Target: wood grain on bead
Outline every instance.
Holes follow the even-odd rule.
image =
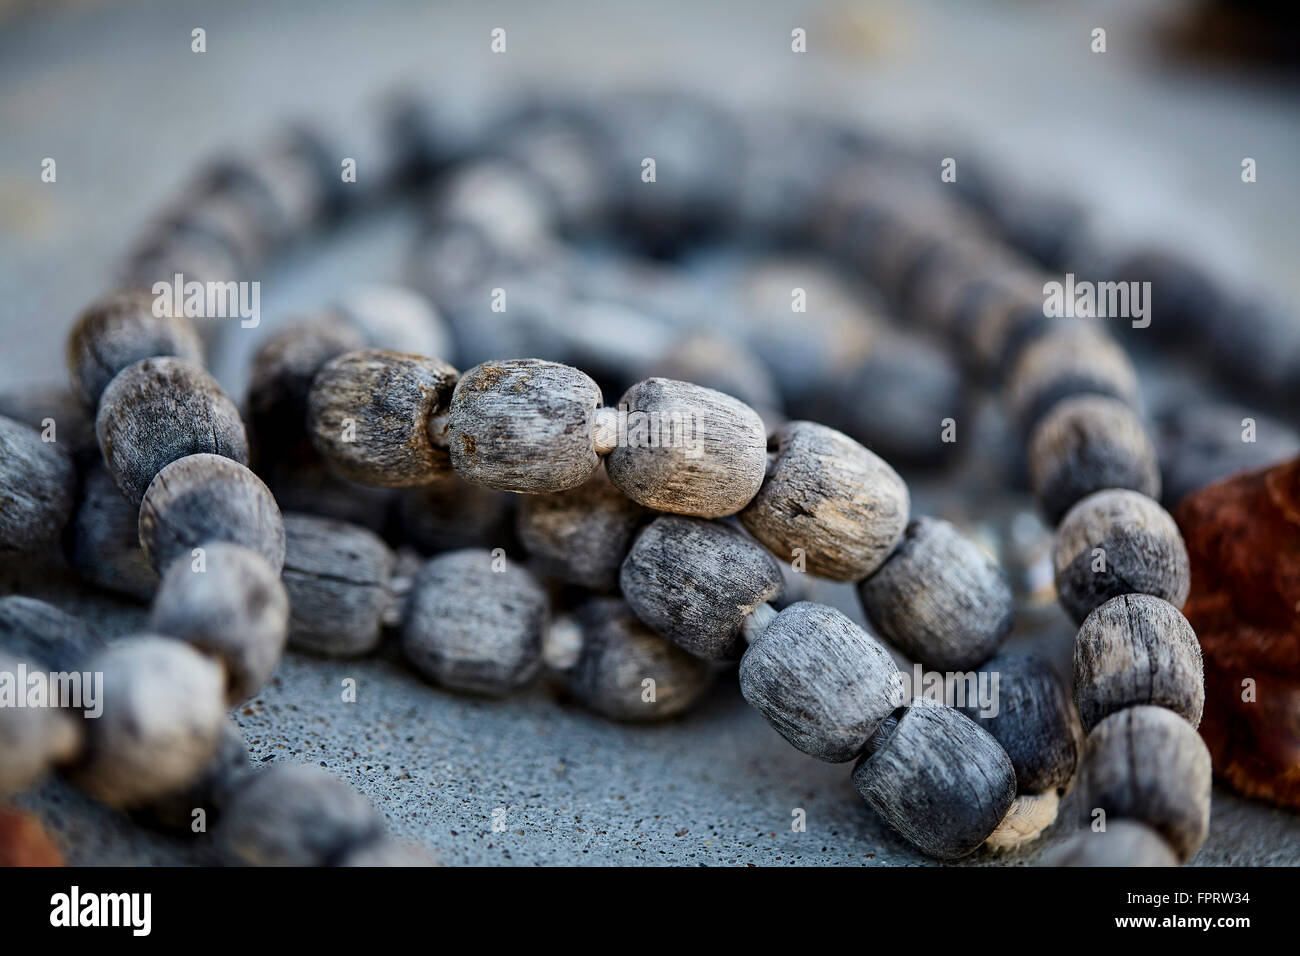
[[[913,660],[938,670],[957,671],[975,668],[993,655],[1013,624],[1014,600],[1004,572],[982,549],[949,522],[922,516],[908,525],[901,544],[875,574],[860,583],[859,590],[866,613],[882,635]]]
[[[741,628],[747,615],[756,607],[780,596],[783,585],[780,567],[769,553],[745,535],[722,524],[701,519],[678,516],[660,516],[638,534],[620,570],[620,588],[627,603],[644,623],[688,652],[707,659],[719,660],[739,657],[742,652]]]
[[[71,457],[59,444],[43,442],[40,433],[26,425],[8,418],[0,417],[0,552],[22,553],[43,551],[54,546],[73,511],[76,485],[76,471]]]
[[[1042,418],[1033,431],[1028,446],[1029,479],[1035,495],[1050,524],[1056,524],[1070,507],[1088,495],[1109,488],[1127,488],[1159,500],[1161,485],[1157,453],[1139,416],[1126,403],[1105,396],[1087,395],[1063,400]]]
[[[96,424],[101,451],[119,489],[132,503],[139,504],[154,477],[169,463],[189,455],[208,454],[223,456],[241,464],[248,464],[249,450],[244,428],[235,404],[205,370],[180,358],[162,357],[143,360],[128,366],[108,384],[101,398]]]
[[[153,568],[162,573],[179,557],[190,557],[192,550],[220,540],[242,545],[262,555],[278,574],[284,563],[285,538],[282,518],[273,496],[257,476],[238,462],[213,454],[198,454],[175,460],[160,471],[146,491],[140,509],[138,528],[140,542]]]
[[[456,380],[456,370],[439,359],[398,352],[371,349],[347,353],[328,362],[315,377],[308,400],[309,429],[316,448],[342,476],[361,483],[384,486],[407,486],[429,483],[449,470],[448,452],[431,435],[432,420],[446,411]]]
[[[96,462],[83,474],[80,496],[71,525],[71,534],[65,541],[65,550],[71,564],[85,582],[121,594],[148,601],[157,589],[158,578],[140,544],[138,525],[139,508],[123,497],[101,459]]]
[[[104,639],[99,630],[92,622],[34,598],[18,595],[8,595],[0,599],[0,651],[38,666],[57,671],[83,671],[89,659],[104,647]]]
[[[1191,725],[1171,710],[1154,706],[1136,706],[1119,711],[1100,721],[1087,737],[1083,769],[1085,811],[1104,810],[1108,825],[1112,820],[1131,819],[1146,823],[1168,840],[1182,862],[1194,855],[1208,835],[1211,794],[1211,762],[1208,750]]]
[[[1199,642],[1187,619],[1169,602],[1146,594],[1126,594],[1101,604],[1083,621],[1074,646],[1074,695],[1085,730],[1090,730],[1108,715],[1131,706],[1148,704],[1169,708],[1196,727],[1200,724],[1205,698],[1203,663]]]
[[[452,399],[447,428],[447,441],[453,467],[467,481],[499,490],[536,493],[568,491],[585,483],[600,464],[593,442],[595,414],[603,399],[597,384],[584,373],[571,367],[535,358],[483,363],[464,373]]]
[[[632,386],[620,399],[617,444],[607,457],[606,468],[614,485],[635,502],[656,510],[710,518],[733,514],[745,507],[759,490],[767,464],[765,428],[757,412],[730,396],[703,387],[654,377]]]
[[[859,761],[853,772],[853,783],[865,801],[909,842],[928,855],[947,860],[963,857],[975,850],[998,828],[1015,799],[1016,782],[1011,760],[992,736],[955,709],[917,697],[901,716],[894,731],[879,747]]]
[[[985,846],[996,851],[1011,850],[1033,841],[1055,822],[1059,811],[1060,798],[1054,789],[1039,793],[1024,793],[1018,794],[1002,821],[985,842]]]
[[[886,462],[842,433],[811,422],[791,422],[778,429],[771,439],[776,448],[759,492],[739,516],[746,529],[783,560],[793,560],[796,549],[804,554],[807,572],[839,581],[857,581],[877,570],[901,540],[908,522],[910,499],[906,484]]]
[[[1017,360],[1008,378],[1006,398],[1012,416],[1027,435],[1043,416],[1062,400],[1082,394],[1105,395],[1135,406],[1139,396],[1136,372],[1125,351],[1107,334],[1086,326],[1078,326],[1044,335],[1026,347]]]
[[[285,513],[284,522],[286,543],[283,579],[289,598],[289,644],[297,649],[328,656],[349,657],[369,653],[380,645],[384,618],[394,598],[389,589],[396,558],[383,540],[367,529],[336,520],[304,514]]]
[[[797,749],[823,760],[836,763],[851,760],[861,752],[877,726],[899,706],[902,687],[895,661],[880,643],[835,608],[800,601],[782,610],[746,650],[739,669],[740,688],[746,700]]]
[[[1077,623],[1081,623],[1092,610],[1114,597],[1129,593],[1142,593],[1160,597],[1181,609],[1190,588],[1189,555],[1173,518],[1152,499],[1131,490],[1105,490],[1086,497],[1069,510],[1058,527],[1053,548],[1053,563],[1059,600]]]

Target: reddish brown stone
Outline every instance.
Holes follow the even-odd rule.
[[[13,808],[0,807],[0,866],[64,866],[64,860],[62,854],[46,832],[40,820],[35,816]]]
[[[1185,497],[1174,513],[1187,545],[1191,568],[1191,591],[1183,612],[1198,633],[1204,656],[1206,691],[1204,717],[1199,730],[1211,753],[1216,775],[1241,793],[1292,809],[1300,809],[1300,458],[1266,470],[1240,475],[1208,486]],[[1254,680],[1254,702],[1245,700],[1247,679]]]

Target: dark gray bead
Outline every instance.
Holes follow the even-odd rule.
[[[510,541],[512,512],[517,503],[532,499],[468,483],[453,473],[433,483],[401,492],[397,505],[398,524],[405,539],[418,548],[430,553],[466,547],[491,548],[505,545]]]
[[[1113,598],[1092,611],[1081,626],[1074,647],[1074,695],[1085,730],[1089,730],[1110,714],[1131,706],[1148,704],[1169,708],[1195,727],[1200,725],[1205,697],[1203,663],[1199,642],[1188,620],[1172,605],[1157,597],[1135,593]]]
[[[859,589],[865,611],[882,636],[915,661],[942,672],[974,669],[994,654],[1014,622],[1014,599],[1005,575],[995,561],[950,522],[923,516],[910,524],[899,547],[873,576],[862,582]]]
[[[278,574],[284,563],[284,530],[280,511],[267,487],[248,468],[232,460],[215,454],[195,454],[174,461],[161,470],[144,495],[139,514],[139,540],[153,568],[161,573],[180,557],[192,557],[192,550],[220,540],[248,547],[262,556]]]
[[[402,634],[402,647],[405,657],[420,674],[437,683],[452,689],[487,695],[502,695],[518,690],[532,680],[541,664],[542,637],[548,609],[547,595],[526,570],[485,550],[468,549],[439,555],[426,563],[415,578]]]
[[[18,793],[36,784],[52,765],[74,759],[81,745],[80,721],[68,713],[54,707],[0,706],[0,797]],[[13,693],[26,694],[27,687],[17,685],[20,665],[33,670],[37,663],[23,656],[14,656],[0,647],[0,680],[14,683]]]
[[[8,418],[0,417],[0,552],[33,552],[48,549],[56,543],[73,510],[76,481],[76,474],[72,458],[59,444],[44,442],[39,433],[26,425]]]
[[[303,454],[293,454],[258,470],[283,512],[294,511],[322,516],[362,526],[378,533],[388,529],[390,516],[402,492],[398,489],[364,485],[338,476],[314,450],[308,447]],[[450,476],[445,476],[433,484],[440,484],[449,480]]]
[[[205,370],[178,357],[148,358],[126,367],[109,383],[101,398],[96,424],[100,446],[109,469],[120,490],[133,504],[139,504],[153,479],[164,467],[182,457],[204,453],[223,456],[241,464],[247,464],[249,452],[244,428],[234,403]]]
[[[746,617],[755,607],[777,598],[782,590],[781,569],[773,557],[748,537],[720,523],[678,516],[660,516],[638,534],[620,570],[620,585],[624,598],[639,618],[654,630],[697,657],[718,660],[738,657],[743,651],[742,628]]]
[[[1082,830],[1043,858],[1043,865],[1079,867],[1173,867],[1180,863],[1172,847],[1157,831],[1141,822],[1121,819],[1107,822],[1105,830]]]
[[[88,460],[101,460],[94,425],[94,413],[88,411],[71,388],[56,386],[36,386],[0,393],[0,416],[11,418],[44,433],[49,422],[53,422],[53,432],[58,444],[70,453],[80,466]]]
[[[1171,710],[1154,706],[1137,706],[1118,711],[1098,723],[1087,738],[1083,766],[1083,809],[1090,815],[1097,809],[1105,811],[1107,824],[1123,819],[1138,820],[1156,829],[1170,844],[1184,863],[1199,850],[1208,833],[1211,796],[1211,759],[1206,746],[1191,725]]]
[[[957,859],[974,851],[1002,822],[1015,797],[1016,777],[1009,757],[992,736],[956,710],[919,697],[902,714],[894,731],[874,752],[860,759],[853,772],[853,783],[864,800],[900,834],[925,854],[946,860]]]
[[[36,599],[18,595],[0,597],[0,652],[55,671],[82,671],[87,663],[105,644],[100,632],[91,622]]]
[[[1066,515],[1057,530],[1052,556],[1059,600],[1077,624],[1082,622],[1092,610],[1114,597],[1129,593],[1151,594],[1181,608],[1189,593],[1190,573],[1186,548],[1173,518],[1150,498],[1131,490],[1108,490],[1095,493],[1076,504]]]
[[[123,497],[104,464],[99,459],[83,475],[81,494],[71,526],[72,533],[67,545],[69,561],[84,581],[111,591],[143,600],[151,599],[158,586],[158,578],[140,544],[138,525],[139,508]]]
[[[1027,435],[1048,411],[1063,399],[1085,394],[1110,396],[1136,407],[1138,398],[1138,386],[1136,373],[1126,353],[1109,335],[1085,325],[1075,325],[1040,337],[1026,347],[1015,362],[1006,386],[1006,399],[1010,413]]]
[[[894,660],[879,642],[838,611],[823,605],[800,602],[783,609],[752,641],[740,663],[739,680],[743,697],[798,750],[823,760],[840,763],[851,760],[861,752],[877,726],[899,706],[902,686]]]
[[[197,778],[183,789],[151,801],[141,809],[141,817],[153,825],[172,830],[191,830],[195,821],[194,810],[203,809],[206,824],[210,825],[216,822],[230,796],[252,773],[247,742],[235,723],[228,719],[224,722],[216,752]]]

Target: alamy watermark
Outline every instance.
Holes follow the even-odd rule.
[[[19,662],[14,671],[0,669],[0,708],[53,708],[74,710],[81,709],[85,717],[93,719],[101,716],[103,709],[103,672],[44,672],[37,670],[29,671],[25,662]]]
[[[943,704],[972,711],[980,718],[992,718],[999,714],[1000,674],[996,671],[941,672],[925,670],[920,664],[914,664],[911,672],[900,670],[891,677],[895,706],[909,705],[918,698],[926,702]]]
[[[1094,282],[1087,280],[1076,280],[1074,273],[1067,273],[1063,282],[1053,280],[1043,284],[1044,316],[1050,318],[1128,318],[1135,329],[1147,328],[1151,321],[1151,281]]]
[[[616,448],[681,448],[686,458],[699,459],[704,453],[703,439],[704,429],[700,416],[695,409],[675,407],[652,411],[629,410],[627,406],[621,405],[616,408],[597,408],[595,443],[598,451],[604,453]]]
[[[169,315],[203,319],[239,318],[242,328],[256,328],[260,323],[260,281],[185,281],[183,273],[176,273],[171,282],[163,280],[154,283],[151,290],[154,295],[153,314],[160,318]]]

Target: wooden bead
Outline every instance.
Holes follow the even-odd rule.
[[[595,382],[578,369],[538,359],[480,363],[463,375],[452,398],[447,430],[447,441],[453,467],[466,481],[500,490],[537,493],[566,491],[584,484],[600,464],[593,442],[596,409],[602,404],[601,392]]]
[[[91,622],[36,599],[19,595],[0,597],[0,651],[38,666],[56,671],[83,671],[87,663],[105,644],[100,632]]]
[[[747,505],[761,486],[766,466],[766,437],[762,420],[754,410],[725,394],[683,382],[653,378],[634,385],[620,398],[616,445],[605,460],[612,483],[631,499],[654,510],[710,518],[733,514]]]
[[[259,866],[325,866],[334,864],[358,847],[369,844],[383,834],[383,822],[367,798],[325,770],[312,765],[281,763],[254,774],[230,797],[214,835],[219,851],[233,862]]]
[[[1070,787],[1077,769],[1083,737],[1078,714],[1069,693],[1048,663],[1037,655],[1010,653],[998,655],[980,668],[981,674],[996,675],[995,695],[996,713],[985,715],[980,704],[969,699],[959,709],[990,733],[1006,751],[1015,770],[1018,794],[1064,793]]]
[[[1015,362],[1006,386],[1006,398],[1010,413],[1027,435],[1050,409],[1063,399],[1082,394],[1106,395],[1136,407],[1139,392],[1136,373],[1124,350],[1107,335],[1086,326],[1074,326],[1039,338],[1026,347]]]
[[[878,571],[860,584],[859,590],[865,611],[882,636],[915,661],[939,671],[960,671],[975,668],[994,654],[1013,624],[1015,602],[1004,572],[983,550],[948,521],[921,516],[908,526],[901,544]]]
[[[757,607],[780,596],[783,587],[780,567],[770,554],[746,536],[720,523],[677,516],[661,516],[644,528],[636,538],[620,571],[620,588],[627,603],[644,623],[689,653],[711,660],[734,659],[743,652],[742,629],[746,616]]]
[[[221,455],[240,464],[247,464],[249,450],[244,428],[235,405],[207,371],[178,357],[149,358],[128,366],[109,383],[101,398],[96,424],[100,446],[109,469],[119,489],[134,504],[139,504],[153,479],[168,464],[186,456],[200,454]]]
[[[1137,706],[1118,711],[1098,723],[1087,738],[1083,765],[1084,807],[1089,814],[1098,809],[1105,811],[1107,822],[1129,818],[1145,823],[1160,833],[1184,862],[1196,853],[1208,834],[1211,793],[1211,761],[1207,748],[1190,724],[1171,710],[1154,706]]]
[[[793,560],[797,551],[803,553],[807,572],[839,581],[857,581],[876,571],[898,544],[907,525],[910,501],[907,485],[887,463],[842,433],[812,422],[788,422],[771,437],[776,449],[767,469],[767,476],[756,496],[738,516],[748,531],[783,560]]]
[[[548,608],[547,595],[527,571],[485,550],[468,549],[444,554],[427,561],[415,579],[402,632],[402,647],[405,657],[419,673],[436,683],[457,690],[493,696],[508,694],[531,682],[541,663],[542,635]]]
[[[636,530],[648,515],[647,511],[630,500],[611,484],[604,472],[599,469],[584,485],[570,491],[545,495],[529,495],[520,499],[516,515],[516,527],[521,543],[543,572],[566,583],[604,592],[613,591],[618,587],[619,572]]]
[[[368,347],[446,359],[451,355],[453,346],[446,324],[427,298],[415,291],[396,285],[370,285],[350,289],[340,300],[337,307],[339,312],[350,325],[361,333]]]
[[[289,623],[289,600],[276,570],[259,554],[239,545],[216,541],[204,546],[206,552],[202,570],[197,570],[189,554],[182,555],[167,568],[153,604],[149,627],[152,632],[176,638],[224,662],[227,681],[226,693],[228,706],[234,706],[256,695],[276,668],[285,647]]]
[[[1084,729],[1089,730],[1112,713],[1136,705],[1156,705],[1173,710],[1195,727],[1200,725],[1205,697],[1202,655],[1197,637],[1186,618],[1173,605],[1157,597],[1135,593],[1115,597],[1093,610],[1084,621],[1074,645],[1074,676],[1075,698]]]
[[[860,795],[885,821],[925,854],[945,860],[957,859],[974,851],[1000,825],[1015,798],[1016,780],[1011,760],[992,736],[955,709],[917,697],[901,716],[893,733],[856,764],[852,780]]]
[[[96,719],[83,721],[86,737],[86,753],[71,773],[73,782],[100,801],[116,807],[136,806],[186,786],[200,775],[217,748],[225,718],[225,677],[222,666],[180,641],[155,635],[141,635],[112,643],[92,660],[88,669],[103,673],[103,713]]]
[[[74,459],[79,467],[88,462],[102,460],[94,428],[94,413],[88,411],[71,388],[58,386],[34,386],[0,393],[0,415],[27,425],[41,433],[48,432]]]
[[[615,720],[633,722],[662,721],[686,712],[705,696],[713,680],[709,663],[685,652],[645,626],[619,598],[595,596],[577,608],[573,616],[582,636],[577,659],[566,679],[575,697],[591,710]]]
[[[81,747],[80,722],[56,707],[15,706],[8,702],[0,708],[0,798],[20,792],[36,784],[52,765],[72,759]],[[38,669],[39,663],[24,656],[11,654],[0,643],[0,682],[10,685],[6,694],[25,695],[28,688],[19,683],[20,668],[25,666],[29,672]]]
[[[153,293],[140,289],[112,292],[92,304],[79,318],[68,338],[67,361],[74,388],[87,409],[95,409],[105,388],[120,371],[140,360],[160,356],[175,356],[199,366],[203,360],[202,343],[190,319],[168,313],[161,316],[155,314]]]
[[[651,376],[689,382],[724,393],[753,408],[766,422],[777,417],[782,401],[775,380],[765,364],[746,348],[726,338],[703,332],[696,332],[682,339],[665,354],[647,374]]]
[[[142,600],[149,600],[157,589],[158,578],[140,544],[138,525],[139,509],[123,497],[101,459],[91,465],[83,475],[81,494],[71,525],[71,535],[65,546],[69,560],[84,582]]]
[[[223,723],[217,750],[194,781],[182,789],[150,801],[138,814],[148,823],[166,829],[191,832],[196,819],[194,810],[203,809],[206,823],[210,824],[216,821],[235,790],[242,785],[252,773],[247,742],[236,724],[227,718]]]
[[[1140,593],[1158,596],[1180,609],[1186,599],[1190,585],[1188,555],[1180,534],[1171,516],[1147,496],[1128,490],[1105,490],[1089,496],[1072,507],[1058,527],[1053,552],[1056,585],[1061,604],[1078,624],[1094,609],[1110,599],[1126,593]]]
[[[366,529],[336,520],[304,514],[286,513],[284,519],[286,548],[283,580],[289,596],[289,644],[297,649],[332,657],[350,657],[366,654],[380,646],[384,617],[394,600],[389,587],[396,559],[382,539]]]
[[[1171,867],[1179,865],[1179,861],[1172,847],[1157,831],[1140,822],[1120,819],[1108,821],[1105,830],[1088,829],[1081,831],[1043,858],[1043,864],[1049,866],[1092,867]]]
[[[38,432],[23,424],[0,416],[0,552],[36,552],[50,548],[56,543],[73,510],[77,473],[70,455],[58,444],[44,442]]]
[[[532,499],[475,485],[465,481],[453,472],[430,484],[402,491],[397,502],[397,523],[405,539],[415,547],[430,553],[466,547],[489,548],[506,545],[511,539],[513,514],[516,503]]]
[[[1126,403],[1104,396],[1086,395],[1060,401],[1034,428],[1027,450],[1031,485],[1048,522],[1055,525],[1074,504],[1088,495],[1108,488],[1128,488],[1158,500],[1160,493],[1160,470],[1156,452],[1139,416]]]
[[[883,646],[839,611],[823,605],[799,601],[782,610],[751,643],[740,662],[739,679],[743,697],[798,750],[828,762],[845,762],[859,755],[877,726],[899,706],[902,688],[896,663]]]
[[[389,528],[391,512],[395,509],[402,490],[361,484],[342,477],[333,471],[325,460],[308,445],[301,453],[292,453],[268,465],[264,461],[259,473],[284,512],[291,511],[313,514],[363,526],[378,533]]]
[[[342,476],[361,483],[384,486],[406,486],[428,483],[448,471],[448,454],[431,436],[431,420],[446,411],[456,380],[456,370],[441,360],[403,353],[371,349],[348,353],[332,360],[324,366],[315,378],[308,400],[308,425],[315,447]]]
[[[1054,789],[1039,793],[1019,793],[1001,822],[985,841],[985,848],[996,851],[1011,850],[1033,841],[1055,822],[1059,811],[1060,798]]]
[[[193,558],[192,550],[221,540],[241,545],[260,554],[278,574],[284,563],[284,530],[280,511],[267,487],[249,469],[230,459],[211,454],[198,454],[179,459],[163,468],[148,488],[141,505],[138,526],[140,542],[153,568],[161,574],[179,557]]]

